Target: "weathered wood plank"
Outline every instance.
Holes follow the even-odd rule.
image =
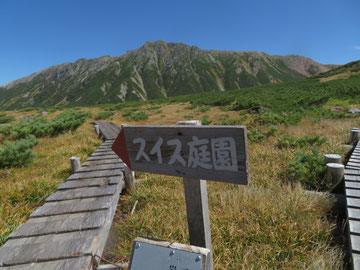
[[[85,230],[94,229],[99,229],[104,223],[109,210],[100,210],[98,211],[61,215],[45,217],[35,218],[31,218],[25,223],[18,227],[9,237],[9,239],[42,235],[64,233],[68,232]]]
[[[107,122],[97,122],[95,123],[99,126],[100,132],[105,140],[117,139],[116,138],[118,133],[119,133],[118,129],[121,129],[115,125],[115,124]]]
[[[96,171],[92,172],[76,173],[67,178],[68,181],[81,179],[92,178],[107,177],[114,176],[118,176],[122,175],[122,170],[120,169],[116,169],[112,170]]]
[[[87,187],[102,186],[106,185],[107,181],[107,178],[96,178],[92,179],[83,179],[79,180],[67,181],[60,185],[58,189],[58,190],[75,189],[73,188]]]
[[[95,253],[97,244],[99,240],[98,237],[101,230],[89,230],[85,231],[73,232],[68,233],[49,235],[8,240],[5,245],[1,248],[0,259],[4,266],[10,266],[12,265],[30,263],[40,261],[47,261],[68,258],[81,255],[89,255]]]
[[[52,202],[46,203],[42,206],[36,209],[29,217],[36,217],[56,215],[84,212],[100,210],[107,209],[110,207],[113,200],[111,196],[105,196],[107,197],[88,198],[84,199],[66,200],[68,201]]]
[[[197,179],[202,179],[240,184],[248,184],[249,180],[249,172],[247,148],[247,136],[246,127],[242,126],[142,126],[125,126],[114,144],[113,149],[132,170]]]
[[[360,236],[356,235],[354,235],[350,234],[350,246],[352,251],[356,251],[360,252]]]
[[[348,181],[360,181],[360,176],[358,175],[351,175],[345,174],[344,177],[345,180]]]
[[[348,218],[351,219],[356,219],[360,220],[360,209],[348,207],[347,210],[348,214]]]
[[[347,188],[360,189],[360,182],[345,181],[345,188]]]
[[[119,177],[115,176],[117,177],[96,178],[90,179],[85,179],[77,180],[67,181],[60,185],[61,186],[57,189],[60,190],[73,189],[75,188],[86,187],[103,186],[107,184],[110,185],[118,184],[119,182]]]
[[[360,269],[360,254],[353,253],[352,256],[353,262],[352,260],[353,268],[355,270]]]
[[[83,167],[86,166],[99,165],[106,164],[110,164],[123,163],[123,161],[121,159],[117,158],[115,159],[103,159],[97,160],[87,161],[83,163]]]
[[[99,156],[103,156],[112,155],[115,153],[111,150],[106,151],[95,152],[90,156],[92,157]]]
[[[353,220],[349,220],[348,223],[349,223],[349,227],[350,233],[359,234],[360,234],[360,221]]]
[[[348,208],[349,207],[353,207],[360,208],[360,199],[354,198],[350,198],[348,196],[346,199]]]
[[[91,261],[92,257],[90,256],[80,256],[74,258],[55,260],[57,261],[39,262],[35,263],[18,265],[7,267],[3,267],[0,269],[7,270],[69,270],[73,269],[80,270],[90,270],[89,266],[91,265]]]
[[[102,160],[112,159],[116,159],[120,158],[115,154],[111,154],[113,155],[97,156],[92,156],[87,159],[87,161]]]
[[[356,175],[360,176],[360,170],[354,169],[345,169],[344,173],[350,175]]]
[[[84,166],[77,170],[76,173],[81,173],[85,172],[98,171],[109,170],[120,169],[124,169],[124,163],[119,162],[114,164],[110,164],[92,165],[91,163],[86,166]]]
[[[347,188],[345,191],[347,197],[353,197],[360,198],[360,190],[356,189],[351,189]]]
[[[351,166],[346,165],[345,168],[346,169],[355,170],[359,169],[359,167]]]
[[[96,187],[78,188],[74,189],[62,190],[56,192],[52,194],[45,200],[46,202],[59,201],[78,199],[84,198],[99,197],[111,195],[113,195],[117,188],[116,186],[112,185],[107,185],[109,186],[101,187]]]
[[[345,165],[347,166],[360,167],[360,162],[349,162]]]

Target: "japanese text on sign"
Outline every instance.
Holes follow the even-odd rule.
[[[188,148],[188,160],[185,160],[181,154],[182,147],[182,142],[178,139],[172,139],[165,142],[162,137],[159,137],[149,153],[145,153],[146,139],[139,137],[132,140],[133,144],[140,144],[135,159],[137,161],[144,160],[148,162],[152,159],[149,157],[155,155],[159,164],[166,163],[170,165],[178,163],[185,167],[195,168],[200,167],[204,169],[224,170],[233,171],[238,171],[236,148],[234,137],[224,137],[208,139],[200,139],[196,136],[192,136],[192,141],[186,143],[186,147]],[[172,155],[168,161],[164,161],[162,156],[161,147],[164,144],[174,147]]]

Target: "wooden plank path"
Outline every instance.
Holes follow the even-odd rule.
[[[101,136],[102,136],[105,141],[110,140],[115,140],[119,133],[121,128],[111,122],[94,122],[91,124],[98,125],[99,127]]]
[[[348,225],[350,251],[352,258],[352,263],[353,269],[360,269],[360,140],[355,147],[351,156],[348,162],[345,167],[344,179],[345,187],[345,193],[347,205]]]
[[[101,123],[100,127],[105,141],[87,160],[82,167],[69,177],[58,189],[45,200],[45,204],[34,211],[27,222],[18,227],[9,237],[7,242],[0,249],[0,269],[17,270],[32,269],[30,270],[61,269],[92,269],[93,256],[102,254],[113,219],[120,194],[125,185],[123,176],[124,164],[113,152],[111,148],[113,141],[107,138],[113,138],[117,125]]]

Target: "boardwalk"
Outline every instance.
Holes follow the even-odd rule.
[[[344,177],[345,183],[345,191],[347,206],[348,222],[350,245],[350,250],[352,258],[353,268],[356,269],[360,269],[360,142],[358,142],[345,168],[345,173]]]
[[[10,235],[8,240],[0,250],[0,268],[12,270],[39,269],[92,269],[93,256],[102,254],[115,212],[120,193],[124,187],[124,181],[123,172],[124,166],[121,160],[111,151],[112,140],[107,139],[114,137],[116,126],[103,124],[99,127],[102,131],[105,141],[97,150],[83,165],[60,186],[56,192],[52,194],[46,199],[45,204],[34,211],[27,222],[20,226]]]

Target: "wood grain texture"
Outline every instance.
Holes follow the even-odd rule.
[[[360,189],[360,182],[357,182],[345,181],[345,188],[351,189],[349,188],[356,189]]]
[[[96,156],[92,156],[87,159],[87,161],[101,160],[114,159],[119,159],[119,157],[115,154],[111,154],[113,155]]]
[[[122,163],[118,162],[120,163],[110,164],[98,164],[100,165],[93,164],[91,163],[86,166],[84,166],[77,170],[76,173],[90,172],[95,171],[111,170],[118,169],[124,169],[124,163]]]
[[[18,227],[9,237],[7,241],[0,250],[0,267],[4,269],[18,270],[29,269],[90,269],[91,259],[91,254],[102,254],[115,212],[120,193],[124,187],[124,179],[122,171],[123,165],[117,156],[107,154],[113,142],[107,141],[101,150],[88,160],[84,166],[67,181],[62,184],[57,191],[48,197],[45,204],[34,211],[27,222]],[[112,133],[115,128],[111,125]]]
[[[97,229],[101,227],[104,223],[108,210],[101,210],[97,211],[87,212],[81,213],[69,214],[29,219],[28,221],[17,228],[9,237],[9,239],[43,235],[50,234],[54,234],[86,230],[93,229]]]
[[[46,216],[59,215],[73,213],[86,212],[107,209],[109,209],[113,199],[109,196],[104,197],[94,198],[79,199],[63,201],[46,203],[42,206],[36,209],[29,217],[37,217]]]
[[[360,236],[356,235],[354,235],[350,234],[350,243],[351,251],[355,251],[359,252],[360,250]]]
[[[360,190],[356,189],[353,189],[347,188],[345,192],[347,197],[351,197],[360,198]]]
[[[202,179],[225,182],[240,184],[248,184],[249,180],[249,172],[246,128],[242,126],[181,126],[125,126],[123,129],[125,133],[127,151],[130,161],[132,170],[183,177],[187,178]],[[236,154],[235,170],[215,169],[214,152],[209,152],[207,164],[210,168],[205,168],[201,166],[194,166],[194,164],[189,162],[190,153],[188,144],[198,139],[208,140],[207,144],[207,150],[211,151],[211,140],[219,139],[222,138],[233,138],[235,145],[234,150]],[[170,161],[173,156],[176,146],[166,144],[170,140],[179,140],[181,143],[181,148],[180,155],[186,164],[184,165],[179,162],[170,163]],[[132,141],[137,138],[144,138],[146,143],[143,151],[149,155],[149,161],[142,157],[136,159],[139,150],[140,144]],[[161,146],[161,153],[162,163],[160,163],[156,154],[151,155],[151,150],[158,141],[160,137],[164,140]]]
[[[46,202],[59,201],[78,199],[95,197],[99,197],[112,195],[116,192],[117,187],[113,185],[107,185],[109,186],[92,187],[80,188],[64,190],[60,190],[52,194],[45,200]]]
[[[82,179],[96,178],[105,177],[118,176],[122,175],[122,170],[120,169],[115,169],[113,170],[96,171],[90,172],[76,173],[67,178],[68,181]]]
[[[101,230],[86,230],[88,231],[83,231],[60,234],[31,237],[9,240],[6,243],[1,249],[0,260],[4,266],[10,266],[12,265],[30,263],[40,261],[47,261],[65,258],[69,258],[81,255],[94,254],[96,250],[96,246],[99,240],[98,237]]]
[[[360,220],[360,209],[348,207],[347,210],[349,220],[350,219],[356,220]]]
[[[74,258],[55,260],[57,261],[39,262],[29,264],[17,265],[16,265],[8,267],[3,267],[0,269],[5,270],[68,270],[72,269],[81,270],[90,270],[91,258],[91,256],[80,256]]]
[[[112,164],[123,163],[122,160],[117,157],[118,158],[111,159],[107,159],[93,160],[87,161],[83,163],[83,167],[86,166],[100,165],[105,164]]]

